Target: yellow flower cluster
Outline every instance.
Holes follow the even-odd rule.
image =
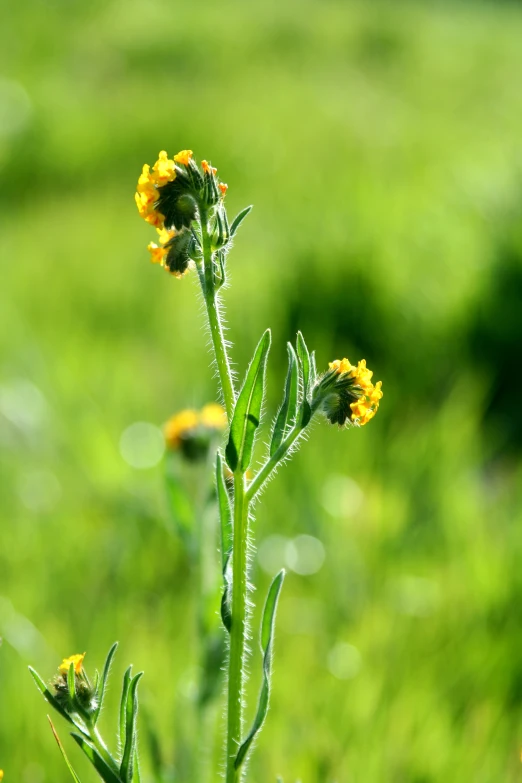
[[[383,396],[381,380],[374,385],[371,381],[373,374],[366,366],[366,360],[360,360],[357,366],[352,366],[347,358],[329,363],[329,369],[340,374],[348,373],[350,377],[354,379],[354,385],[360,388],[362,393],[359,399],[349,405],[352,412],[350,418],[353,423],[359,426],[363,426],[373,418],[379,407],[379,403]]]
[[[2,779],[3,781],[4,774],[3,770],[0,769],[0,783],[1,783]]]
[[[59,667],[60,673],[67,675],[72,663],[74,665],[74,669],[76,674],[80,674],[82,670],[83,665],[83,661],[85,657],[86,653],[81,654],[76,654],[69,657],[63,660]]]
[[[208,430],[220,431],[224,431],[227,425],[227,421],[226,414],[222,406],[216,403],[211,403],[206,405],[199,411],[192,409],[186,409],[171,417],[165,425],[164,430],[165,438],[168,448],[175,450],[179,448],[183,440],[191,435],[200,426]]]
[[[158,159],[152,168],[147,164],[143,165],[142,173],[139,178],[135,198],[139,213],[144,220],[159,229],[164,229],[164,216],[154,207],[159,197],[158,188],[176,179],[176,163],[188,165],[193,153],[189,150],[184,150],[175,155],[173,159],[168,158],[167,152],[163,150],[159,154]]]

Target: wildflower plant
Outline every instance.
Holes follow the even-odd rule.
[[[214,454],[215,488],[219,512],[222,586],[220,616],[228,644],[225,664],[227,701],[224,749],[224,777],[227,783],[239,783],[245,779],[249,755],[268,712],[276,612],[285,572],[275,575],[265,600],[259,637],[262,659],[262,682],[253,724],[245,726],[245,678],[250,630],[249,555],[254,550],[250,535],[254,507],[265,485],[305,437],[313,420],[321,415],[332,424],[352,429],[366,425],[377,412],[382,395],[381,383],[372,384],[372,374],[363,359],[354,366],[346,359],[332,361],[325,372],[318,373],[314,351],[310,352],[300,331],[294,345],[288,344],[288,369],[282,392],[282,400],[272,424],[266,453],[258,470],[253,466],[256,438],[263,417],[266,369],[271,343],[270,329],[263,332],[241,384],[237,386],[229,355],[230,345],[224,337],[220,291],[228,279],[228,256],[236,233],[252,208],[248,206],[230,221],[225,204],[227,185],[218,178],[217,169],[204,159],[198,166],[191,150],[183,150],[171,159],[163,150],[153,166],[144,165],[137,184],[136,203],[141,217],[157,230],[157,239],[148,246],[151,260],[177,279],[193,271],[198,277],[204,302],[226,418],[225,444]],[[99,712],[105,679],[103,675],[91,691],[89,681],[76,672],[74,660],[51,694],[43,682],[33,673],[42,692],[55,708],[81,732],[82,748],[111,768],[114,778],[107,778],[95,767],[104,780],[131,782],[128,764],[122,772],[123,760],[105,759],[106,749],[96,734],[92,716]],[[201,413],[187,411],[167,424],[166,436],[172,447],[193,458],[208,448],[209,439]],[[127,689],[125,713],[131,725],[135,725],[134,704]],[[138,680],[131,680],[135,695]]]

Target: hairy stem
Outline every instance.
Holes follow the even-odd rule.
[[[243,711],[243,693],[246,647],[247,617],[247,557],[248,535],[248,501],[245,494],[245,479],[243,474],[236,473],[234,477],[234,534],[232,567],[233,571],[232,586],[232,622],[230,634],[230,652],[228,666],[228,691],[226,765],[226,783],[237,783],[240,779],[240,771],[235,769],[234,761],[241,743]]]
[[[228,421],[231,422],[235,401],[235,392],[231,369],[219,310],[218,297],[213,280],[211,240],[208,229],[208,215],[205,209],[200,209],[200,215],[202,235],[204,270],[203,275],[200,275],[211,335],[212,342],[222,390]]]
[[[270,457],[259,471],[247,488],[246,496],[249,503],[259,491],[278,465],[285,457],[291,447],[303,432],[303,428],[297,423],[271,457]]]
[[[120,773],[119,766],[116,762],[107,748],[97,728],[90,723],[89,724],[90,738],[99,754],[112,770],[119,776]]]

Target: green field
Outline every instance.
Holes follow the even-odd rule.
[[[195,276],[178,281],[149,264],[146,246],[154,233],[138,216],[132,197],[142,164],[187,147],[216,166],[228,185],[228,212],[255,204],[230,254],[231,287],[224,296],[236,370],[241,375],[264,328],[273,328],[266,422],[276,412],[286,361],[285,343],[301,328],[322,369],[334,358],[366,359],[385,390],[379,414],[365,429],[345,431],[317,422],[309,441],[265,492],[254,527],[261,555],[254,563],[256,618],[271,576],[297,550],[290,540],[304,534],[323,542],[323,567],[308,576],[289,570],[279,610],[271,712],[250,766],[252,783],[370,783],[509,783],[522,780],[522,414],[520,405],[522,318],[522,8],[517,2],[266,1],[262,3],[111,0],[28,0],[2,6],[0,64],[0,486],[0,761],[5,783],[65,783],[68,776],[46,722],[46,707],[26,672],[29,663],[50,679],[63,656],[87,650],[86,666],[100,667],[112,641],[121,642],[103,726],[113,731],[121,676],[128,662],[146,673],[141,686],[144,711],[161,735],[168,782],[195,783],[184,771],[193,708],[194,584],[185,550],[169,520],[161,464],[140,471],[120,455],[120,434],[135,421],[161,425],[174,411],[218,398]],[[84,783],[96,780],[57,718],[56,724]],[[256,643],[248,689],[252,711],[261,675]],[[150,781],[146,720],[142,721],[144,782]]]

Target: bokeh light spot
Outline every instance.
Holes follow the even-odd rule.
[[[301,535],[287,543],[285,550],[285,558],[287,566],[296,573],[300,575],[310,575],[319,571],[323,564],[325,559],[325,550],[321,541],[313,536],[307,535]]]
[[[328,655],[328,667],[330,672],[338,679],[345,680],[352,679],[359,673],[362,661],[360,653],[357,648],[350,644],[343,642],[338,642],[330,651]]]
[[[123,459],[132,467],[136,469],[148,469],[157,465],[162,459],[165,449],[165,443],[162,431],[156,426],[150,423],[144,422],[135,422],[125,429],[122,434],[120,440],[120,452]]]

